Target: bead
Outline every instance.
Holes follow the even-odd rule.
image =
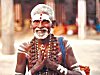
[[[48,50],[48,53],[50,53],[50,50]]]
[[[53,51],[53,54],[56,54],[56,51]]]
[[[49,41],[51,42],[53,40],[50,39]]]
[[[51,47],[50,44],[49,47]]]
[[[32,50],[33,49],[36,47],[32,46]]]
[[[44,52],[44,56],[45,55],[48,53]]]
[[[50,56],[50,53],[47,53],[48,56]]]
[[[44,53],[44,51],[41,52]]]
[[[58,44],[54,43],[54,47],[55,46]]]
[[[54,47],[54,49],[55,51],[56,47]]]
[[[37,54],[39,55],[39,51]]]
[[[37,46],[37,51],[39,49]]]
[[[38,43],[35,44],[38,45]]]
[[[35,53],[31,54],[34,56],[37,54]]]
[[[53,56],[53,58],[56,58],[56,56]]]
[[[32,60],[36,59],[40,58],[39,57],[40,50],[41,52],[44,56],[45,59],[47,57],[51,59],[49,60],[56,61],[57,61],[57,56],[56,55],[58,51],[57,49],[58,43],[57,42],[57,38],[52,35],[50,35],[50,39],[49,40],[48,45],[45,46],[44,44],[40,44],[36,38],[32,39],[32,41],[30,42],[32,45],[31,50],[29,52],[31,56],[32,54],[32,59],[30,60],[34,59]],[[45,52],[45,50],[46,50],[46,51]],[[46,54],[46,52],[47,52],[47,53]]]

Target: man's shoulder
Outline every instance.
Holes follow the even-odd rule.
[[[31,39],[30,41],[21,43],[18,48],[18,51],[27,53],[32,46],[32,43],[35,41],[33,39],[35,38]]]

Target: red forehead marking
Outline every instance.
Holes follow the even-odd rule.
[[[40,14],[40,21],[42,18],[42,14]]]

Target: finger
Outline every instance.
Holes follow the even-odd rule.
[[[45,57],[44,60],[47,60],[48,57]]]
[[[44,56],[43,55],[40,50],[38,60],[42,61]]]
[[[44,61],[41,62],[41,65],[45,65],[46,61],[46,58],[42,60]]]
[[[47,56],[47,53],[44,53],[44,60]]]
[[[37,60],[33,60],[32,63],[32,64],[36,63]]]
[[[48,64],[50,61],[50,59],[48,57],[46,61]]]

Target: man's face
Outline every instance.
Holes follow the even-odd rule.
[[[50,29],[50,21],[48,20],[43,19],[45,20],[34,20],[32,23],[32,27],[34,32],[34,36],[38,39],[44,39],[49,35]]]

